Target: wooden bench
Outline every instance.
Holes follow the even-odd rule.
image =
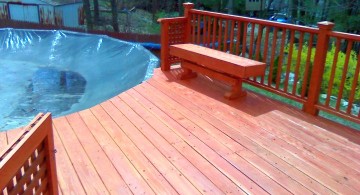
[[[266,64],[264,63],[216,50],[192,44],[176,44],[170,46],[170,55],[182,58],[181,65],[184,71],[182,75],[180,75],[180,79],[184,79],[196,77],[196,72],[206,75],[215,79],[223,81],[231,85],[231,90],[225,93],[224,97],[228,99],[234,99],[240,97],[245,96],[246,92],[242,90],[242,80],[254,76],[262,76],[265,72]]]

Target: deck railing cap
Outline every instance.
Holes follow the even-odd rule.
[[[335,24],[331,22],[327,21],[320,21],[322,22],[318,22],[317,24],[319,28],[328,30],[332,30]]]
[[[194,3],[188,2],[182,4],[184,5],[182,6],[187,7],[194,7]]]

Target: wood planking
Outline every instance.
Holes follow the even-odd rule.
[[[263,159],[276,168],[287,174],[292,178],[304,186],[308,188],[312,191],[321,194],[331,194],[331,191],[327,188],[320,184],[315,180],[311,178],[285,161],[275,155],[264,148],[255,143],[249,138],[239,135],[236,129],[231,128],[216,118],[202,110],[197,108],[194,104],[178,95],[178,93],[172,91],[166,88],[159,83],[150,81],[151,85],[153,85],[158,89],[172,98],[185,106],[191,110],[197,110],[200,117],[209,121],[216,127],[230,137],[236,137],[237,143],[233,140],[226,144],[230,148],[234,150],[239,150],[238,152],[245,156],[247,152],[238,148],[241,147],[240,143],[243,145],[245,150],[251,151]],[[225,136],[219,134],[215,135],[220,139]],[[292,192],[291,188],[288,189]]]
[[[281,129],[281,131],[290,135],[294,138],[298,139],[302,142],[309,146],[315,147],[326,154],[331,154],[332,157],[345,164],[356,169],[358,169],[360,166],[358,159],[360,159],[360,149],[358,145],[349,141],[343,137],[334,134],[324,135],[324,133],[318,133],[314,135],[312,129],[304,122],[296,117],[280,112],[274,112],[276,117],[285,120],[283,121],[288,121],[286,126]],[[318,130],[317,131],[323,132],[326,130],[320,127],[315,126],[311,127]],[[295,128],[301,128],[303,131],[290,131]],[[260,121],[266,124],[267,121]],[[356,166],[351,166],[353,164]]]
[[[134,104],[134,101],[130,98],[126,97],[126,93],[122,93],[120,97],[124,98],[123,101],[128,105],[122,104],[123,108],[127,115],[127,116],[133,123],[150,142],[180,171],[200,192],[215,194],[219,194],[223,193],[220,189],[213,184],[207,177],[205,177],[201,171],[195,167],[182,155],[165,139],[155,131],[155,129],[162,130],[167,130],[168,127],[163,125],[154,117],[142,107]],[[153,122],[150,120],[155,120],[156,124],[157,125],[151,126],[147,122]]]
[[[271,116],[266,118],[258,117],[262,127],[267,127],[267,130],[271,132],[281,139],[279,142],[283,142],[283,140],[290,144],[294,146],[291,150],[295,153],[298,153],[299,157],[300,157],[310,162],[315,166],[327,173],[333,175],[335,179],[342,183],[349,184],[347,185],[352,186],[360,192],[360,180],[357,178],[360,178],[359,168],[360,168],[359,162],[355,158],[351,158],[351,154],[347,153],[340,154],[337,152],[332,151],[338,147],[338,144],[323,144],[322,147],[313,147],[306,143],[316,143],[320,141],[309,141],[308,136],[298,133],[297,129],[310,129],[306,126],[298,127],[294,123],[278,125],[276,129],[272,124],[277,121],[275,118],[273,120]],[[327,166],[324,166],[324,162],[326,162]],[[353,150],[352,154],[356,154]],[[288,117],[290,120],[291,118],[289,115]],[[279,124],[280,122],[276,122]]]
[[[87,194],[109,194],[109,192],[105,186],[103,182],[99,176],[97,171],[89,158],[87,153],[81,144],[73,130],[71,126],[65,117],[60,117],[53,121],[55,128],[58,129],[58,134],[70,158],[78,176],[81,180],[83,187]]]
[[[221,115],[222,118],[218,118],[224,121],[229,121],[230,123],[234,123],[234,128],[243,129],[241,132],[248,131],[252,128],[256,129],[253,124],[248,122],[255,121],[253,117],[249,115],[245,112],[241,113],[241,116],[236,114],[242,108],[238,106],[238,109],[233,109],[225,104],[212,104],[211,101],[214,96],[218,99],[215,94],[211,91],[207,91],[202,82],[199,86],[197,82],[192,82],[190,88],[196,88],[192,91],[193,95],[189,93],[183,93],[194,102],[198,102],[198,105],[202,105],[205,107],[204,110],[209,110],[213,109],[218,110],[229,110],[230,108],[232,114],[230,115],[226,112],[221,114],[227,114],[227,116]],[[338,190],[342,191],[343,190],[350,190],[347,192],[355,192],[350,189],[340,184],[340,185],[334,180],[330,180],[326,173],[320,170],[313,166],[308,167],[303,165],[305,164],[312,165],[300,158],[298,158],[296,153],[293,153],[283,149],[281,149],[282,145],[276,146],[276,144],[270,144],[271,148],[267,143],[272,143],[272,139],[277,140],[281,139],[274,139],[274,136],[269,132],[258,134],[264,130],[262,128],[256,128],[260,130],[262,131],[258,132],[249,132],[250,134],[249,138],[261,138],[258,136],[266,136],[265,139],[269,139],[269,141],[259,139],[260,143],[266,144],[263,147],[269,148],[275,150],[275,153],[280,153],[279,157],[295,157],[295,162],[300,166],[304,167],[305,171],[306,171],[315,178],[321,176],[324,180],[329,183],[331,187],[335,187],[335,191]],[[250,105],[252,110],[262,110],[266,109],[266,104],[259,104],[255,106],[247,103],[240,106]],[[202,96],[194,91],[206,91],[208,96],[210,92],[211,99],[205,99],[199,100],[202,98],[207,98],[207,96]],[[185,87],[176,85],[169,82],[170,85],[174,85],[171,87],[178,87],[178,89],[175,88],[174,90],[184,90],[186,91],[191,90]],[[242,124],[238,122],[235,125],[234,121],[244,121],[246,124]],[[156,75],[159,77],[164,77],[159,79],[159,83],[165,77],[161,75]],[[234,104],[234,100],[228,103],[230,104]],[[244,125],[251,125],[246,128],[243,127]],[[266,98],[262,98],[261,101],[266,100]],[[235,117],[231,115],[235,113]],[[283,152],[286,155],[282,155]],[[243,101],[248,101],[247,99]],[[152,80],[148,82],[152,82]],[[165,78],[168,79],[169,77]],[[185,85],[189,86],[188,84]],[[213,107],[218,106],[220,107]]]
[[[255,168],[242,158],[237,158],[233,151],[225,147],[219,142],[214,138],[212,138],[204,131],[198,125],[202,121],[197,121],[197,124],[194,123],[187,119],[193,116],[184,114],[184,116],[176,112],[181,109],[181,105],[176,105],[172,108],[167,106],[165,102],[172,100],[166,99],[162,101],[154,100],[160,98],[155,95],[159,93],[151,93],[152,90],[146,87],[146,85],[141,87],[146,91],[140,91],[150,95],[146,96],[149,97],[151,102],[155,103],[157,102],[158,108],[163,109],[168,111],[170,110],[172,111],[167,113],[173,120],[178,121],[180,125],[195,137],[202,141],[210,148],[220,156],[224,158],[231,165],[244,174],[263,188],[269,193],[289,193],[285,189]],[[200,151],[201,145],[199,148],[195,148],[199,153],[203,154],[206,153],[201,150]],[[191,140],[187,140],[190,144],[194,144]],[[147,102],[145,105],[149,104],[150,102]],[[176,130],[179,131],[178,127]],[[217,129],[214,130],[217,131]]]
[[[145,155],[152,163],[180,194],[200,194],[200,191],[190,182],[186,176],[181,173],[167,158],[167,157],[162,154],[151,142],[151,141],[146,138],[133,123],[132,119],[127,118],[128,116],[128,112],[131,112],[131,108],[130,110],[123,101],[118,98],[114,98],[110,100],[120,112],[115,116],[119,116],[123,117],[122,121],[116,120],[118,124],[122,124],[128,127],[122,128],[129,137]]]
[[[152,116],[148,116],[143,118],[158,132],[160,132],[163,137],[174,147],[195,166],[200,170],[207,170],[203,174],[207,176],[211,181],[221,189],[225,190],[225,192],[230,193],[239,193],[241,190],[233,183],[228,181],[226,177],[223,175],[205,159],[201,155],[197,153],[188,145],[180,138],[173,133],[163,122],[156,119]],[[111,105],[108,106],[107,111],[111,109]],[[110,114],[115,117],[114,112],[110,112]],[[147,131],[151,133],[155,133],[147,129]],[[108,104],[106,101],[103,105]],[[146,131],[141,131],[144,133]]]
[[[0,152],[1,152],[7,148],[8,142],[8,140],[6,132],[0,132]]]
[[[211,148],[206,145],[200,140],[185,128],[180,125],[177,121],[172,119],[165,113],[160,112],[159,114],[162,119],[171,129],[175,129],[174,133],[181,137],[184,141],[189,142],[193,149],[194,149],[203,156],[211,163],[215,164],[216,168],[220,169],[223,173],[246,192],[253,192],[257,194],[266,192],[259,186],[248,178],[242,173],[224,159],[219,155]]]
[[[104,151],[100,145],[104,145],[108,143],[106,141],[100,142],[95,139],[95,137],[89,129],[89,126],[93,131],[97,131],[99,128],[97,124],[97,120],[91,115],[87,114],[90,110],[85,110],[80,112],[71,114],[66,116],[66,118],[73,129],[74,129],[79,141],[90,159],[92,164],[96,170],[101,180],[104,184],[110,194],[126,194],[131,192],[121,176],[118,172],[110,158]],[[138,192],[142,193],[144,192],[140,187]]]
[[[177,103],[165,97],[163,99],[163,106],[167,102],[175,107],[177,111],[182,112],[183,116],[196,123],[204,132],[199,132],[191,131],[199,138],[210,145],[212,145],[219,141],[221,145],[215,145],[214,150],[240,170],[244,169],[243,172],[248,172],[249,175],[256,175],[256,178],[250,178],[257,182],[259,175],[248,171],[255,168],[251,167],[253,166],[261,171],[260,175],[266,175],[293,193],[312,194],[309,190],[284,173],[275,168],[255,154],[251,152],[241,145],[226,135],[222,133],[219,129],[230,128],[223,125],[218,129],[205,121],[205,120],[191,112],[190,110],[198,112],[199,109],[192,109],[191,104],[189,108],[185,101],[180,102],[182,103]],[[146,97],[152,97],[161,98],[156,96],[162,93],[150,85],[144,85],[134,88],[142,94],[150,94]],[[276,190],[277,183],[270,185],[272,190]],[[145,105],[151,104],[146,99],[142,98],[141,102],[146,102]],[[126,93],[132,93],[134,98],[135,99],[133,90],[130,90]],[[287,182],[283,183],[284,178],[288,178]],[[159,105],[167,110],[172,109]],[[265,186],[264,183],[257,183],[261,186]],[[177,99],[176,95],[171,97],[172,98]],[[237,151],[242,154],[238,156]],[[209,132],[209,136],[205,134]],[[186,126],[186,123],[181,125]],[[269,193],[275,193],[270,191]]]
[[[142,152],[151,163],[165,178],[173,187],[177,192],[181,194],[188,193],[193,193],[197,194],[200,193],[187,179],[187,178],[178,171],[157,149],[153,144],[143,136],[136,127],[125,115],[124,110],[119,109],[124,103],[117,98],[111,99],[112,107],[111,105],[112,112],[111,116],[114,120],[124,132],[134,143]]]
[[[81,180],[76,172],[76,171],[72,163],[58,134],[58,128],[57,130],[53,124],[54,136],[54,142],[56,150],[56,154],[55,155],[56,159],[57,175],[59,186],[59,191],[63,194],[80,194],[78,195],[86,194],[82,185]]]
[[[250,92],[244,100],[226,101],[221,95],[225,88],[211,85],[211,80],[201,76],[197,79],[186,81],[178,81],[173,78],[179,71],[163,73],[157,70],[154,77],[141,85],[90,109],[71,115],[54,119],[54,131],[60,194],[110,193],[122,188],[122,194],[137,193],[173,194],[180,193],[250,193],[254,191],[258,194],[265,193],[287,192],[305,194],[310,193],[325,194],[342,193],[359,194],[360,134],[350,129],[319,118],[309,116],[293,108]],[[0,139],[7,143],[0,143],[0,149],[17,137],[21,130],[0,133]]]
[[[117,170],[111,170],[116,172],[120,176],[121,174],[121,179],[116,179],[110,175],[104,174],[104,177],[110,178],[114,182],[114,186],[126,188],[126,190],[122,192],[113,192],[115,193],[126,194],[130,194],[129,187],[132,193],[136,194],[153,193],[151,188],[147,184],[136,170],[132,167],[131,163],[125,162],[126,157],[112,139],[107,133],[97,119],[90,110],[85,110],[80,112],[81,118],[85,122],[87,126],[91,127],[90,130],[97,142],[99,143],[109,159],[112,161],[110,166],[114,166]],[[79,119],[74,118],[75,121]]]
[[[109,153],[117,154],[113,156],[121,156],[121,157],[125,163],[120,161],[121,160],[113,162],[120,165],[117,165],[123,167],[125,173],[122,173],[123,178],[127,181],[129,180],[128,177],[138,177],[139,180],[143,180],[139,177],[142,177],[157,195],[162,193],[169,194],[178,194],[175,190],[169,183],[145,156],[127,136],[111,117],[115,115],[118,111],[113,104],[109,101],[107,101],[98,106],[91,108],[91,110],[95,117],[97,118],[104,128],[106,132],[100,131],[96,137],[106,136],[110,136],[114,142],[117,146],[110,145],[110,144],[106,147]]]
[[[359,173],[346,165],[345,164],[335,160],[330,156],[328,156],[332,154],[325,155],[327,152],[319,152],[317,148],[312,148],[308,146],[304,143],[300,141],[296,140],[297,138],[285,134],[281,130],[288,129],[288,134],[297,130],[292,123],[288,125],[284,122],[285,120],[278,121],[278,119],[272,117],[272,115],[261,115],[265,117],[260,116],[258,120],[261,127],[269,133],[273,134],[282,139],[277,139],[273,141],[280,145],[290,144],[288,148],[287,148],[291,153],[295,154],[313,166],[317,167],[333,177],[336,180],[347,185],[352,186],[359,191]],[[242,107],[246,111],[246,107],[250,108],[248,103]],[[315,129],[308,125],[300,129],[309,128]],[[276,123],[281,125],[274,127]],[[326,162],[326,166],[324,166],[324,162]]]

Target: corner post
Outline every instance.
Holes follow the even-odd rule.
[[[190,10],[194,8],[194,4],[192,3],[183,3],[184,9],[184,16],[187,20],[185,30],[185,43],[190,43],[191,39],[190,41],[191,27],[191,23]]]
[[[158,22],[160,22],[161,26],[161,35],[160,33],[161,39],[161,50],[160,59],[161,69],[162,71],[166,71],[170,70],[169,57],[169,52],[168,54],[169,46],[169,36],[168,38],[169,30],[169,23],[159,19]]]
[[[324,22],[319,22],[318,25],[319,30],[318,39],[316,45],[316,51],[314,59],[314,64],[312,70],[311,77],[308,94],[308,98],[303,107],[303,111],[304,111],[312,115],[318,115],[319,110],[317,109],[315,105],[317,104],[319,98],[321,87],[322,78],[323,76],[326,59],[327,52],[329,43],[329,37],[328,33],[331,32],[334,26],[334,23],[323,21]]]

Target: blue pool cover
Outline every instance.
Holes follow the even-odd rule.
[[[88,108],[104,101],[134,86],[151,77],[154,69],[159,63],[158,59],[150,52],[140,45],[119,40],[100,35],[93,35],[63,31],[0,29],[0,131],[14,128],[25,125],[39,112],[52,112],[53,116],[60,116]]]

